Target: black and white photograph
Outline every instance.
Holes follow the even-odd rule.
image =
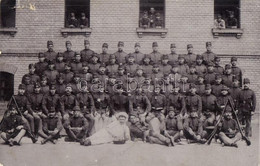
[[[254,0],[0,0],[0,166],[256,166],[260,165],[259,131],[260,75],[260,0]]]

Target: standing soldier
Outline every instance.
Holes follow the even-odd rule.
[[[231,63],[232,67],[231,66],[232,72],[231,72],[233,76],[233,78],[239,79],[238,80],[240,84],[239,85],[241,88],[242,86],[242,70],[238,67],[237,66],[237,58],[236,57],[232,57],[231,59]]]
[[[179,67],[178,73],[182,75],[183,74],[188,74],[189,72],[189,67],[186,63],[185,65],[185,57],[183,55],[179,55],[178,60],[178,69]]]
[[[117,70],[118,72],[118,66],[120,65],[116,64],[116,60],[115,55],[111,54],[109,57],[109,63],[107,63],[107,66],[106,66],[108,74],[116,74]]]
[[[48,83],[49,85],[53,83],[56,83],[56,78],[59,73],[55,68],[55,66],[54,61],[49,61],[48,66],[48,70],[46,70],[43,74],[47,77]]]
[[[28,109],[29,103],[28,99],[25,95],[25,86],[24,84],[20,84],[18,88],[18,95],[15,95],[14,97],[17,103],[18,108],[28,122],[29,122],[31,133],[34,133],[35,132],[34,127],[34,119],[32,115],[32,114],[29,113]]]
[[[74,73],[71,71],[71,67],[69,63],[68,65],[66,62],[65,66],[65,70],[63,74],[64,74],[64,83],[66,84],[71,83],[74,77]]]
[[[71,49],[72,47],[72,45],[70,41],[66,41],[65,46],[66,46],[66,50],[63,54],[65,62],[68,63],[72,62],[74,58],[75,52]]]
[[[56,89],[55,85],[51,85],[50,88],[50,92],[43,97],[42,106],[43,111],[48,115],[48,112],[54,112],[58,113],[59,117],[61,117],[61,114],[59,108],[60,110],[60,98],[58,94],[56,94]]]
[[[71,62],[71,69],[74,74],[76,74],[77,72],[77,74],[81,72],[82,68],[82,66],[81,57],[79,53],[75,52],[74,58],[76,58],[72,61]]]
[[[213,85],[212,86],[212,94],[213,94],[218,98],[219,97],[221,93],[221,89],[222,89],[224,85],[222,83],[222,76],[218,74],[215,76],[215,81]]]
[[[173,63],[178,61],[178,54],[176,54],[176,46],[173,42],[170,46],[171,53],[169,55],[168,53],[169,63],[171,66]]]
[[[202,55],[204,62],[205,65],[208,65],[209,62],[214,62],[214,59],[218,56],[216,54],[212,52],[212,43],[210,42],[206,42],[206,53],[205,51]]]
[[[232,88],[229,89],[229,92],[234,101],[235,105],[235,110],[238,110],[239,102],[239,95],[241,91],[241,88],[239,86],[240,83],[239,82],[237,79],[234,79],[233,82],[233,84]]]
[[[144,73],[148,76],[151,76],[153,67],[151,64],[151,57],[147,54],[144,55],[144,56],[142,65]]]
[[[220,67],[220,57],[215,57],[214,61],[215,65],[214,68],[214,72],[217,74],[223,75],[224,73],[224,69],[221,65]]]
[[[202,103],[201,98],[200,96],[196,94],[196,85],[194,84],[190,84],[190,89],[188,94],[186,98],[186,106],[188,115],[189,115],[193,112],[197,113],[197,114],[199,118],[201,117],[202,109]]]
[[[107,65],[109,63],[109,59],[110,55],[108,53],[108,44],[107,43],[103,43],[102,48],[102,53],[98,55],[100,63],[103,63]]]
[[[203,57],[201,55],[197,55],[196,60],[196,70],[197,74],[206,74],[207,70],[206,66],[203,64]]]
[[[134,46],[135,52],[131,54],[134,56],[135,60],[135,62],[139,65],[143,64],[142,63],[143,57],[144,59],[144,54],[140,52],[140,46],[141,48],[140,43],[135,43],[135,48]]]
[[[60,73],[64,72],[65,68],[64,55],[62,53],[58,52],[56,61],[55,62],[55,69]]]
[[[56,59],[57,54],[53,49],[54,46],[52,41],[47,41],[47,45],[48,51],[44,52],[44,55],[47,61],[52,61]]]
[[[46,62],[44,53],[40,52],[38,55],[39,63],[38,61],[35,65],[35,72],[37,75],[41,75],[46,69],[47,71],[48,65],[48,63]]]
[[[229,93],[229,89],[228,87],[224,85],[221,90],[221,92],[220,96],[217,97],[217,100],[221,109],[224,109],[225,105],[228,101],[229,100],[230,100],[233,107],[234,109],[234,105],[235,106],[232,98],[230,94]],[[227,109],[231,109],[231,106],[229,105],[227,105]]]
[[[90,49],[90,42],[88,40],[84,40],[84,43],[85,49],[80,52],[82,62],[89,62],[89,61],[95,52]]]
[[[127,53],[123,51],[124,46],[124,42],[120,41],[118,43],[118,51],[113,54],[115,55],[117,62],[117,64],[122,65],[126,63],[126,61]]]
[[[31,83],[41,82],[40,81],[40,77],[36,74],[35,73],[35,65],[33,64],[29,64],[28,69],[29,69],[29,73],[25,74],[22,79],[22,83],[25,83],[24,80],[25,77],[28,76],[30,77]]]
[[[216,78],[216,73],[214,71],[214,64],[211,62],[209,62],[207,68],[207,74],[206,72],[204,79],[205,77],[205,83],[213,85],[214,84],[215,76]],[[220,77],[222,76],[220,75],[219,75]]]
[[[164,74],[169,74],[171,71],[172,66],[168,63],[169,61],[168,55],[164,54],[161,59],[161,63],[159,69],[160,67],[160,72]]]
[[[193,45],[192,44],[188,44],[187,47],[188,54],[185,55],[185,60],[188,66],[189,66],[194,63],[195,63],[196,60],[196,56],[193,52]]]
[[[247,78],[244,78],[244,87],[240,93],[238,98],[239,106],[238,108],[240,108],[239,112],[241,121],[246,125],[245,130],[245,135],[248,136],[252,136],[251,122],[251,118],[254,113],[256,106],[256,97],[254,91],[249,88],[250,82],[251,81]]]
[[[158,43],[157,42],[153,42],[152,45],[153,52],[148,55],[152,58],[151,59],[152,63],[155,64],[159,64],[161,59],[162,55],[158,50]]]
[[[226,64],[225,67],[225,72],[223,76],[222,77],[223,81],[222,81],[224,85],[225,85],[230,88],[232,87],[234,76],[233,78],[231,66],[230,64]]]

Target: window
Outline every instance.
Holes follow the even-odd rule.
[[[0,101],[9,101],[11,98],[13,94],[14,88],[13,89],[14,85],[14,75],[10,73],[4,72],[0,72]]]
[[[16,0],[0,0],[1,7],[0,12],[1,10],[0,15],[0,24],[1,28],[14,28],[15,26],[15,8]]]
[[[164,28],[165,26],[165,0],[140,0],[140,12],[139,16],[140,18],[139,23],[139,27],[142,28]]]
[[[225,29],[235,29],[240,28],[240,0],[215,0],[214,2],[214,6],[215,24],[215,28]],[[222,20],[222,24],[221,22]],[[223,24],[224,22],[224,26]]]
[[[90,24],[89,25],[89,21],[90,17],[89,18],[90,11],[89,13],[90,7],[90,0],[66,0],[65,3],[65,27],[68,28],[88,28]]]

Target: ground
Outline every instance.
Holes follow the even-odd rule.
[[[141,142],[132,142],[122,145],[117,145],[109,144],[87,147],[82,146],[77,143],[70,143],[64,142],[64,137],[55,145],[48,143],[45,145],[41,145],[39,140],[35,145],[31,143],[30,139],[26,138],[22,139],[22,146],[17,146],[11,147],[3,144],[3,140],[0,140],[0,163],[5,166],[71,166],[69,165],[81,166],[139,166],[143,165],[148,166],[173,166],[171,165],[182,166],[257,166],[259,162],[259,115],[255,115],[253,119],[253,136],[251,139],[252,145],[247,147],[245,141],[238,142],[239,148],[227,147],[223,147],[218,143],[213,140],[211,145],[203,145],[193,144],[187,145],[186,140],[182,140],[184,145],[176,145],[173,147],[169,147],[151,144],[145,144]]]

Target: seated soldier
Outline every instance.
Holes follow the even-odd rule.
[[[148,127],[145,123],[141,122],[139,117],[135,112],[131,112],[129,116],[130,116],[129,118],[130,124],[129,126],[131,139],[132,141],[136,141],[136,140],[140,139],[145,142],[146,142],[147,138],[148,134],[149,136],[149,131]]]
[[[65,67],[65,69],[63,75],[64,73],[64,83],[67,84],[71,83],[73,79],[74,75],[75,74],[71,71],[71,67],[69,63],[68,65],[66,62]]]
[[[161,88],[160,86],[155,86],[154,91],[150,99],[151,107],[152,109],[156,110],[160,109],[162,114],[164,115],[166,112],[165,113],[167,105],[167,100],[165,96],[166,95],[161,94],[162,89]]]
[[[235,79],[239,79],[238,80],[240,84],[239,85],[239,87],[242,87],[242,71],[237,65],[237,58],[235,57],[231,57],[231,61],[230,62],[232,66],[231,69],[232,67],[232,72],[231,72],[233,76],[233,80]]]
[[[67,21],[67,27],[72,28],[77,28],[79,25],[79,23],[75,16],[75,13],[70,13],[69,17]]]
[[[57,139],[60,138],[60,131],[63,129],[62,124],[60,116],[56,113],[55,109],[54,109],[49,110],[48,115],[43,122],[43,130],[45,134],[44,136],[44,140],[41,141],[41,144],[44,144],[48,142],[49,141],[53,143],[54,144],[56,144]]]
[[[28,75],[24,77],[25,92],[25,94],[26,98],[27,97],[32,94],[34,90],[34,86],[32,82],[30,77],[28,76],[30,75]]]
[[[196,64],[195,69],[196,67],[196,73],[199,74],[203,74],[204,75],[206,73],[207,69],[205,65],[203,63],[203,56],[201,55],[197,55],[196,60]]]
[[[58,75],[57,76],[56,81],[57,79],[56,83],[57,81],[56,86],[56,93],[60,96],[64,95],[65,93],[65,88],[66,86],[64,82],[65,80],[64,79],[64,75],[65,74],[61,73]]]
[[[0,133],[1,138],[5,141],[5,143],[10,145],[11,146],[16,145],[20,145],[21,139],[25,136],[27,129],[29,132],[29,128],[28,122],[19,115],[14,105],[12,105],[14,104],[10,105],[1,123],[0,131],[1,135]],[[34,144],[37,140],[36,139],[32,137],[33,142]]]
[[[125,70],[127,74],[130,73],[131,74],[135,74],[136,72],[136,70],[138,66],[138,64],[136,64],[134,55],[133,54],[129,54],[127,58],[127,61],[125,65]]]
[[[50,85],[53,83],[56,83],[56,78],[59,73],[55,68],[55,65],[53,61],[49,61],[48,64],[48,70],[44,71],[43,75],[44,74],[47,78],[49,86]]]
[[[48,94],[50,89],[48,83],[47,85],[48,81],[47,78],[44,74],[43,76],[42,74],[40,82],[41,88],[41,93],[44,95]]]
[[[162,80],[164,76],[163,73],[160,72],[160,69],[158,64],[154,64],[153,67],[152,71],[154,72],[151,74],[152,84],[154,85],[158,85]]]
[[[170,94],[167,99],[167,109],[169,110],[170,107],[172,107],[177,111],[181,113],[181,115],[184,115],[186,112],[186,108],[185,97],[180,94],[179,91],[180,88],[176,85],[173,85],[173,92],[171,93]]]
[[[71,64],[71,70],[74,74],[79,73],[81,72],[82,68],[81,55],[79,53],[75,52],[75,54],[74,58],[76,58],[71,62],[70,66]]]
[[[171,72],[169,75],[170,79],[170,82],[175,85],[179,84],[181,78],[181,74],[179,72],[179,65],[175,62],[173,62]]]
[[[145,54],[143,60],[142,61],[142,65],[144,73],[145,74],[150,77],[152,73],[153,66],[151,64],[151,57],[147,54]]]
[[[198,75],[198,78],[196,82],[197,94],[200,96],[204,95],[205,91],[204,76],[202,75]]]
[[[186,74],[182,74],[179,84],[180,89],[180,93],[185,96],[188,95],[189,90],[190,86],[190,83],[188,83],[188,76]]]
[[[87,81],[85,82],[90,83],[92,79],[93,75],[90,70],[87,64],[85,63],[83,63],[82,66],[82,70],[80,74],[80,77],[81,81]]]
[[[189,67],[186,63],[185,65],[185,57],[183,55],[179,55],[178,60],[178,66],[179,70],[178,68],[178,73],[182,75],[184,74],[188,74],[189,72]]]
[[[39,82],[40,81],[40,77],[35,73],[35,65],[33,64],[29,64],[28,69],[29,67],[29,73],[25,74],[22,78],[22,83],[25,84],[25,79],[26,77],[30,77],[31,83]]]
[[[35,65],[35,72],[37,75],[41,75],[46,69],[47,71],[48,66],[48,62],[47,64],[45,56],[41,51],[38,55],[39,63],[38,61]]]
[[[209,62],[207,68],[207,74],[206,72],[204,79],[205,77],[205,83],[213,85],[215,80],[216,74],[214,71],[214,66],[213,62]]]
[[[201,117],[202,107],[202,103],[201,98],[200,96],[196,94],[197,88],[196,90],[196,85],[194,84],[190,84],[190,87],[189,92],[186,97],[186,102],[187,114],[189,115],[193,112],[197,112],[197,116]]]
[[[140,18],[140,28],[149,28],[150,26],[150,19],[148,17],[148,12],[146,11],[145,10],[142,18]]]
[[[116,74],[118,70],[119,65],[117,63],[116,65],[116,60],[115,55],[111,54],[109,57],[109,61],[107,66],[106,67],[108,73],[111,74]]]
[[[230,109],[232,108],[228,107],[229,109],[226,110],[225,115],[220,124],[219,125],[220,129],[219,138],[225,147],[226,146],[230,146],[237,147],[239,146],[235,143],[240,140],[241,140],[242,137],[238,129],[238,125],[236,121],[232,118],[232,114]]]
[[[190,68],[189,72],[190,70],[189,74],[187,74],[189,82],[190,83],[196,83],[196,82],[198,78],[197,70],[194,64],[193,63],[190,67]]]
[[[86,138],[86,134],[88,131],[88,123],[87,121],[81,113],[80,108],[79,106],[75,106],[72,111],[71,109],[70,112],[71,116],[65,121],[63,125],[66,132],[68,136],[68,137],[65,138],[66,143],[67,142],[80,142],[80,140],[82,140]]]
[[[215,65],[214,68],[214,73],[222,75],[224,74],[224,69],[220,64],[220,57],[215,57],[214,60]]]
[[[94,74],[98,73],[98,71],[100,67],[100,63],[98,62],[99,60],[99,56],[98,58],[97,54],[92,54],[94,55],[90,58],[89,63],[88,65],[92,74]]]
[[[169,59],[167,54],[164,54],[161,58],[161,63],[159,67],[160,68],[160,72],[164,74],[169,74],[171,71],[172,67],[169,63]]]
[[[202,121],[199,119],[198,114],[195,110],[193,110],[188,118],[184,120],[184,124],[183,125],[184,129],[183,131],[184,135],[189,143],[194,142],[192,141],[199,143],[204,143],[207,141],[203,138],[205,138],[206,133],[203,129]]]
[[[233,76],[231,66],[230,64],[226,64],[225,67],[225,71],[223,76],[222,74],[222,80],[223,84],[230,88],[233,86],[233,79],[237,77]]]
[[[80,74],[76,73],[75,75],[74,73],[74,77],[72,83],[71,81],[72,92],[75,96],[76,95],[80,93],[81,91],[81,87],[80,89],[81,85]]]
[[[175,108],[171,106],[168,110],[168,114],[165,121],[166,130],[165,131],[165,135],[167,135],[171,136],[174,141],[175,142],[179,142],[181,137],[183,137],[183,121],[181,113],[178,109],[173,109]]]
[[[80,28],[85,28],[89,27],[89,21],[85,14],[86,13],[81,13],[81,17],[79,21]]]
[[[60,51],[57,55],[57,57],[55,63],[55,69],[60,73],[64,72],[65,68],[65,64],[64,57],[63,53],[60,53]]]

